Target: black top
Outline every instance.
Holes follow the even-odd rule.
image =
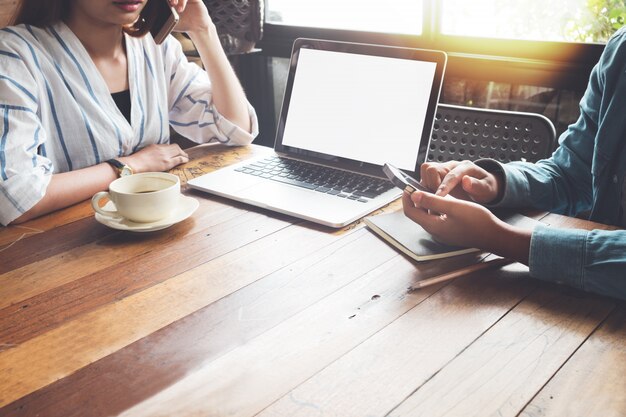
[[[112,93],[111,95],[114,101],[121,112],[130,124],[131,122],[131,99],[129,90],[125,90],[120,92]]]

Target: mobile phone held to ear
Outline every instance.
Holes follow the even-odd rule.
[[[150,30],[156,44],[161,44],[172,31],[178,22],[179,20],[179,16],[174,7],[171,7],[168,0],[151,0],[154,1],[162,2],[161,3],[157,10],[155,20]]]
[[[416,180],[405,173],[396,167],[386,162],[383,167],[383,171],[391,182],[397,187],[410,194],[415,191],[418,190],[429,193],[434,193],[432,191],[421,184]]]

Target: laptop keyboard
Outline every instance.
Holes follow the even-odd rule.
[[[236,169],[236,171],[324,193],[361,202],[367,202],[371,199],[393,188],[391,182],[386,180],[332,168],[276,156],[272,156],[262,160],[254,162]]]

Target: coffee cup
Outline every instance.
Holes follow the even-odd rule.
[[[104,216],[118,218],[122,217],[134,222],[144,223],[153,222],[164,219],[174,212],[179,203],[180,195],[180,181],[178,176],[172,174],[160,172],[145,172],[121,177],[110,183],[108,191],[98,192],[92,198],[92,207],[98,213]],[[115,205],[115,210],[106,210],[100,206],[100,200],[106,197]]]

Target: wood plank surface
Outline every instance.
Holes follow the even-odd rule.
[[[83,367],[187,315],[228,294],[231,289],[250,283],[233,280],[226,285],[221,285],[223,276],[220,270],[213,270],[214,274],[203,274],[201,265],[198,270],[192,269],[172,278],[80,316],[75,319],[46,332],[0,353],[0,369],[5,370],[0,375],[0,406],[42,387]],[[247,227],[266,233],[262,224],[248,222]],[[284,226],[284,222],[271,222],[267,225],[277,231]],[[162,266],[167,264],[152,258],[151,266]],[[245,280],[253,279],[254,275],[250,274],[241,278]],[[229,233],[232,238],[237,238],[237,233]],[[185,252],[179,254],[186,260]]]
[[[520,415],[524,417],[558,417],[562,416],[575,417],[597,416],[610,417],[626,416],[626,354],[626,304],[622,303],[599,329],[592,335],[527,406]]]
[[[271,218],[259,213],[234,209],[224,205],[222,211],[208,209],[196,213],[193,218],[165,230],[148,234],[119,232],[101,241],[97,241],[5,273],[0,276],[0,285],[3,289],[4,297],[0,302],[0,307],[3,308],[74,281],[111,268],[114,275],[123,274],[123,270],[115,273],[116,269],[124,269],[124,262],[136,263],[141,260],[148,261],[157,259],[162,251],[178,256],[169,262],[194,262],[193,255],[201,257],[230,250],[248,241],[261,237],[263,226],[278,228],[288,226],[288,222],[279,218]],[[165,266],[156,264],[145,264],[155,268]],[[94,222],[92,218],[84,220]]]
[[[397,252],[358,222],[338,231],[188,189],[187,179],[270,150],[254,146],[239,148],[209,145],[190,149],[193,161],[176,169],[186,194],[200,200],[200,209],[188,220],[159,232],[140,234],[111,230],[96,222],[87,202],[21,225],[0,229],[0,416],[80,417],[127,416],[239,416],[497,415],[622,415],[626,409],[623,398],[625,351],[621,346],[625,331],[626,306],[613,300],[530,279],[527,268],[519,264],[477,273],[416,291],[409,289],[418,281],[470,265],[485,257],[475,254],[418,264]],[[563,216],[549,215],[541,219],[554,227],[613,228]],[[399,201],[377,212],[398,210]]]
[[[459,287],[451,286],[440,293],[441,285],[411,292],[406,290],[416,278],[415,264],[401,257],[396,257],[302,312],[216,360],[209,363],[148,400],[125,412],[122,416],[169,416],[173,415],[240,416],[254,415],[327,366],[418,305],[417,313],[420,317],[411,324],[426,323],[433,314],[446,314],[440,307],[468,299],[467,290],[476,297],[479,293],[494,304],[487,304],[485,309],[470,307],[471,302],[454,309],[453,319],[443,321],[452,328],[437,327],[457,336],[460,329],[470,326],[467,339],[461,338],[455,347],[461,350],[515,304],[520,296],[520,288],[514,285],[505,287],[477,285],[469,279]],[[185,398],[184,404],[173,398]]]
[[[14,303],[0,310],[0,338],[10,344],[18,344],[75,317],[159,283],[264,236],[286,227],[289,223],[267,218],[255,213],[243,213],[233,209],[233,217],[226,222],[200,229],[199,233],[191,234],[189,228],[179,225],[168,232],[147,239],[141,235],[128,236],[124,232],[97,243],[94,250],[80,256],[74,261],[64,261],[72,256],[67,253],[62,254],[60,262],[45,269],[38,269],[40,263],[34,264],[35,268],[29,272],[28,278],[18,283],[20,291],[14,296],[12,291],[19,280],[10,274],[6,274],[12,281],[7,281],[7,303],[14,297]],[[115,246],[120,249],[103,260],[93,254],[101,252],[102,247]],[[99,260],[99,264],[89,263],[93,268],[80,268],[84,257],[92,257]],[[51,281],[49,276],[55,276],[64,279]],[[35,290],[42,291],[47,287],[46,291],[31,295]],[[201,220],[192,224],[197,227]],[[31,285],[32,289],[25,289]]]
[[[525,300],[436,375],[424,384],[388,415],[393,416],[482,416],[517,415],[544,384],[567,360],[611,311],[613,306],[604,299],[587,298],[572,290],[571,294],[544,289],[537,292]]]
[[[263,279],[242,287],[239,291],[152,335],[48,387],[30,398],[25,398],[8,407],[17,415],[66,416],[80,415],[81,410],[75,406],[89,399],[98,406],[91,409],[91,415],[113,415],[157,392],[212,358],[217,357],[261,333],[327,295],[376,266],[396,256],[395,252],[387,248],[363,230],[338,238],[304,229],[289,228],[276,233],[271,241],[259,241],[215,261],[222,276],[220,280],[232,283],[252,275]],[[104,369],[118,377],[102,385],[95,398],[91,385],[99,381],[99,373]],[[364,262],[359,255],[364,250],[372,251],[372,255]],[[45,398],[61,398],[51,407]],[[125,391],[128,385],[136,387],[129,396]],[[211,272],[194,271],[195,275],[202,276]],[[337,265],[336,255],[342,257],[341,265]],[[271,256],[278,250],[283,256]],[[336,268],[334,274],[327,271],[332,267]],[[119,379],[124,381],[124,385],[118,385]]]
[[[463,352],[465,348],[487,331],[535,288],[535,282],[527,279],[527,269],[518,264],[507,268],[499,274],[494,273],[469,276],[450,284],[374,335],[369,339],[264,410],[259,416],[315,416],[319,415],[350,416],[383,416],[413,392],[419,386],[439,372],[448,363]]]

